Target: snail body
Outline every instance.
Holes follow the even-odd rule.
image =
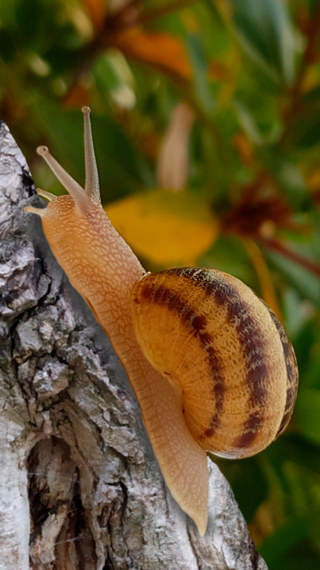
[[[268,307],[249,288],[236,278],[215,270],[183,268],[148,275],[128,245],[112,226],[101,205],[98,178],[88,108],[84,108],[86,180],[84,189],[68,175],[43,146],[38,149],[69,194],[56,197],[42,190],[37,192],[51,201],[44,210],[27,206],[26,210],[41,215],[44,232],[55,256],[73,284],[86,301],[108,336],[126,371],[140,406],[144,423],[162,472],[170,491],[181,507],[197,524],[200,534],[204,534],[207,526],[208,478],[206,450],[227,457],[247,457],[261,451],[284,430],[291,416],[296,396],[298,377],[294,351],[281,325]]]

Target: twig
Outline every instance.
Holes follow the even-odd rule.
[[[282,242],[274,238],[270,239],[264,238],[259,238],[260,243],[268,249],[279,253],[288,259],[299,265],[314,275],[320,278],[320,266],[311,260],[307,258],[295,251],[289,248]]]

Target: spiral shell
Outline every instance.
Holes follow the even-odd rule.
[[[225,273],[210,269],[180,268],[147,275],[137,282],[133,289],[133,309],[135,332],[142,350],[153,366],[182,392],[183,410],[186,423],[193,437],[202,448],[221,456],[232,458],[248,457],[257,453],[270,444],[285,428],[292,414],[298,385],[298,372],[295,354],[282,326],[269,308],[252,290],[239,280]]]

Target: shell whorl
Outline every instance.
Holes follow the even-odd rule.
[[[143,351],[154,367],[172,382],[179,384],[183,394],[183,411],[186,422],[195,440],[204,449],[225,457],[247,457],[261,451],[284,430],[291,416],[296,395],[298,379],[297,366],[293,349],[281,325],[267,305],[257,297],[253,291],[239,280],[220,271],[205,269],[181,268],[148,275],[135,284],[133,291],[133,309],[136,334]]]

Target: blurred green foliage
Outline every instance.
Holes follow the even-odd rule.
[[[320,569],[320,221],[320,4],[315,0],[133,0],[129,2],[94,0],[0,0],[0,117],[7,123],[28,160],[37,184],[50,191],[61,192],[61,188],[35,153],[37,144],[48,144],[55,156],[78,181],[84,180],[81,105],[90,104],[104,204],[164,185],[168,187],[178,171],[183,189],[209,208],[218,229],[209,249],[199,252],[197,264],[220,268],[242,278],[270,303],[284,323],[296,349],[300,371],[300,388],[294,416],[285,434],[264,452],[249,460],[218,462],[232,486],[258,548],[271,570]],[[175,141],[165,160],[166,183],[159,169],[159,157],[168,141],[170,126],[175,128]],[[183,103],[187,105],[192,128],[186,131],[186,117],[174,122],[172,112]],[[153,270],[152,253],[142,261]]]

